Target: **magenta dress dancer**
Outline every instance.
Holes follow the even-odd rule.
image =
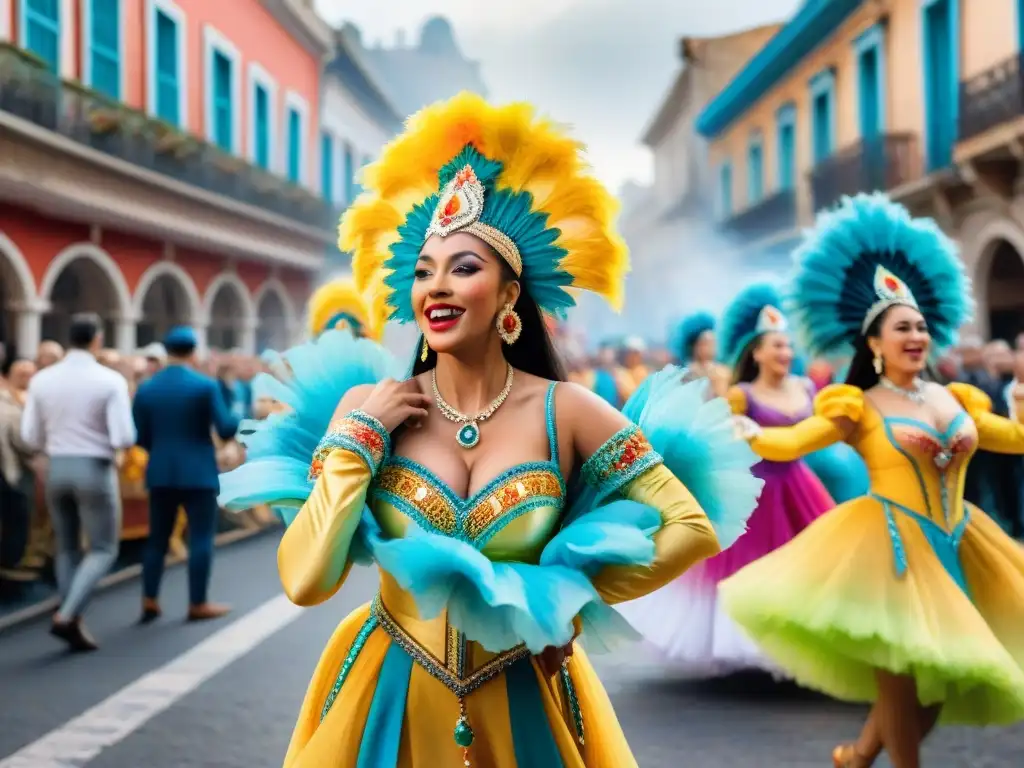
[[[803,460],[782,463],[762,461],[753,467],[753,474],[765,481],[756,509],[747,522],[747,529],[730,548],[690,569],[685,575],[648,596],[618,606],[621,614],[673,665],[690,677],[715,677],[745,670],[765,670],[782,678],[782,674],[719,606],[718,584],[745,566],[788,542],[820,516],[836,505],[822,483]],[[791,415],[758,401],[749,384],[742,383],[731,388],[727,397],[735,415],[745,416],[763,427],[791,426],[812,415],[814,386],[806,379],[807,402]],[[771,327],[771,311],[754,312],[739,355],[727,355],[727,359],[749,358],[754,347],[768,340],[771,333],[784,332],[784,326]],[[749,289],[736,299],[752,298]],[[774,310],[773,304],[763,303],[765,310]],[[780,312],[774,322],[783,322]]]

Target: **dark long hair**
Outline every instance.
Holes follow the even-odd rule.
[[[734,369],[732,384],[736,384],[753,382],[757,377],[759,372],[759,366],[754,357],[754,353],[759,347],[763,339],[765,334],[763,333],[757,335],[746,344],[741,352]]]
[[[868,339],[880,337],[883,323],[888,314],[898,305],[894,305],[881,312],[872,322],[863,334],[859,335],[854,343],[854,353],[847,372],[845,383],[866,391],[877,385],[881,377],[874,369],[874,355],[868,343]],[[939,378],[930,362],[925,369],[923,378],[937,382]]]
[[[547,380],[556,381],[567,381],[565,367],[554,347],[540,308],[528,292],[525,283],[520,282],[521,291],[513,309],[521,318],[522,330],[519,338],[514,345],[502,344],[504,357],[514,368]],[[430,348],[425,361],[420,356],[423,340],[422,334],[416,350],[416,357],[412,370],[412,377],[435,368],[437,361],[437,352]],[[518,279],[502,259],[504,278],[510,282]]]

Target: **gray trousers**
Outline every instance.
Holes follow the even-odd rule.
[[[117,471],[114,461],[96,458],[59,456],[50,458],[45,491],[47,505],[51,518],[56,540],[55,571],[62,604],[59,610],[60,619],[66,621],[80,616],[98,582],[111,568],[117,558],[120,536],[121,504]],[[82,539],[83,530],[88,542],[88,549],[83,558]]]

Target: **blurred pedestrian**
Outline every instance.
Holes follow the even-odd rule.
[[[168,357],[166,367],[140,386],[134,402],[134,414],[140,445],[149,455],[146,478],[150,501],[149,534],[143,559],[143,593],[141,622],[149,623],[162,615],[158,599],[165,558],[180,506],[185,508],[188,524],[189,619],[194,621],[220,617],[229,612],[229,607],[209,602],[208,596],[218,512],[219,475],[212,431],[225,441],[232,438],[238,427],[238,419],[230,413],[218,382],[193,369],[198,339],[192,329],[180,326],[170,332],[164,342]]]
[[[21,423],[27,387],[35,371],[35,364],[29,360],[18,359],[12,356],[3,365],[0,375],[0,599],[8,596],[15,598],[21,594],[23,585],[36,580],[37,574],[23,565],[29,538],[31,514],[35,493],[34,451],[21,438]]]
[[[93,650],[98,646],[81,621],[83,611],[99,580],[107,573],[117,558],[120,534],[120,501],[115,454],[135,444],[129,390],[124,377],[100,364],[96,357],[103,347],[102,320],[92,313],[73,316],[69,334],[71,348],[62,360],[39,372],[30,383],[22,424],[22,437],[28,445],[47,454],[49,462],[45,493],[56,537],[56,573],[62,604],[53,618],[51,633],[67,642],[73,650]],[[88,552],[82,557],[82,529],[88,538]]]

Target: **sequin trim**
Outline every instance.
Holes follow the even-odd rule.
[[[500,654],[469,675],[452,673],[449,669],[450,658],[442,662],[422,646],[397,623],[384,606],[379,595],[374,598],[371,612],[378,619],[380,627],[386,631],[395,643],[407,653],[429,674],[444,685],[459,698],[463,698],[503,672],[516,662],[531,654],[525,645],[520,645]],[[464,666],[464,650],[458,650],[455,665]],[[451,637],[445,648],[450,648]]]
[[[643,434],[639,426],[631,424],[618,432],[606,441],[584,464],[580,473],[586,483],[597,490],[602,497],[616,492],[652,467],[662,463],[663,459],[653,448]]]
[[[480,548],[514,519],[542,506],[562,504],[567,493],[557,466],[548,462],[534,462],[511,468],[495,478],[467,500],[455,495],[428,469],[410,460],[398,457],[382,469],[372,493],[375,497],[392,504],[422,527],[464,541]]]
[[[564,664],[561,669],[561,677],[566,697],[575,728],[577,737],[580,745],[584,745],[585,741],[584,723],[583,714],[567,664]]]
[[[345,417],[331,424],[329,430],[319,442],[311,458],[308,480],[315,481],[322,473],[324,463],[329,455],[336,450],[348,450],[360,455],[375,476],[390,453],[391,447],[390,436],[383,424],[373,417],[360,411],[354,411]]]
[[[325,719],[340,692],[351,669],[369,637],[378,625],[378,618],[371,613],[357,634],[348,653],[345,658],[330,692],[327,697],[320,716],[321,722]]]

